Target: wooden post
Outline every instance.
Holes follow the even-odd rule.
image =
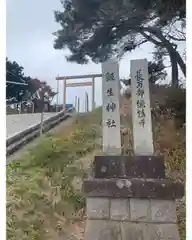
[[[35,105],[33,101],[32,103],[32,113],[36,112],[35,111]]]
[[[85,105],[84,103],[85,111],[86,113],[87,111],[87,104],[86,91],[85,93],[85,103],[84,101]]]
[[[21,114],[22,110],[22,102],[20,102],[19,105],[19,114]]]
[[[85,111],[88,112],[89,112],[89,103],[88,94],[89,93],[85,92]]]
[[[80,109],[80,98],[78,96],[77,105],[77,111],[79,115]]]
[[[44,108],[41,113],[40,127],[40,136],[42,136],[43,132],[43,128],[44,114]]]
[[[132,113],[133,125],[134,151],[135,155],[153,155],[154,151],[153,143],[152,128],[151,114],[150,101],[149,89],[148,72],[148,64],[147,59],[139,59],[137,60],[131,60],[131,79]]]
[[[44,128],[44,123],[43,125],[44,117],[45,106],[44,97],[44,93],[43,90],[41,95],[40,93],[42,105],[41,108],[41,113],[40,128],[40,136],[42,136]]]
[[[66,104],[66,80],[64,80],[63,83],[64,94],[63,99],[63,109],[65,112]]]
[[[56,98],[57,96],[56,101],[56,112],[58,112],[58,108],[59,96],[59,81],[57,81],[57,94]]]
[[[103,152],[104,152],[111,155],[117,155],[121,154],[121,146],[120,127],[120,123],[119,100],[119,90],[120,92],[119,85],[119,68],[118,63],[112,60],[102,64],[102,70],[103,78],[102,83],[103,105]]]
[[[77,112],[77,96],[75,96],[75,109]]]
[[[95,79],[93,76],[92,81],[92,109],[96,108],[95,107]]]
[[[89,96],[87,92],[87,112],[89,112]]]

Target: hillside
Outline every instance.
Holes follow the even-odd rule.
[[[7,169],[7,240],[34,239],[53,239],[58,240],[71,239],[78,240],[83,239],[84,226],[86,216],[84,211],[85,201],[81,188],[83,179],[88,175],[91,170],[91,165],[95,155],[101,154],[101,109],[97,109],[88,115],[80,116],[69,125],[53,135],[54,134],[47,134],[41,139],[40,144],[16,161],[12,162]],[[164,120],[160,118],[157,122],[153,123],[156,154],[164,155],[166,164],[166,173],[168,177],[184,182],[185,180],[185,131],[184,127],[175,132],[173,120]],[[127,134],[124,138],[124,150],[125,154],[132,154],[132,135],[130,117],[126,115],[123,109],[127,106],[121,106],[122,120],[126,128]],[[185,200],[178,202],[178,215],[180,231],[182,237],[181,240],[185,240]],[[122,103],[128,100],[122,98]]]

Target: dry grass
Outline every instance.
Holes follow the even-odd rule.
[[[182,182],[185,186],[186,170],[186,148],[185,144],[186,142],[185,131],[185,127],[181,128],[178,130],[175,129],[175,124],[173,120],[169,119],[166,120],[160,116],[153,123],[153,130],[155,151],[155,155],[160,155],[164,156],[165,162],[166,172],[166,176],[172,180]],[[185,226],[186,220],[186,209],[185,196],[181,199],[177,200],[177,212],[179,228],[180,235],[182,240],[186,240],[186,230]],[[124,123],[128,123],[127,130],[128,135],[124,136],[123,140],[125,144],[124,148],[124,152],[129,155],[133,155],[133,144],[132,127],[129,115],[123,119]]]
[[[173,120],[169,120],[165,121],[160,121],[156,128],[155,134],[155,141],[156,153],[164,156],[165,160],[166,173],[167,177],[177,181],[182,182],[185,186],[186,172],[186,138],[185,127],[181,128],[178,130],[175,129]],[[177,200],[177,212],[179,228],[180,235],[182,240],[186,240],[186,207],[185,196],[181,199]]]
[[[99,148],[98,140],[100,137],[100,115],[97,111],[89,116],[81,117],[70,126],[71,132],[68,128],[60,132],[59,135],[51,136],[46,136],[41,140],[39,145],[20,159],[9,164],[7,171],[7,239],[11,240],[44,239],[82,239],[82,226],[78,225],[83,223],[83,212],[85,201],[81,191],[78,187],[77,180],[84,178],[87,174],[89,163],[86,155],[92,156],[92,152]],[[77,219],[82,219],[81,223],[76,223]],[[79,167],[80,162],[83,167]]]

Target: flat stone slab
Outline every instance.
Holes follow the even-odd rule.
[[[95,156],[94,166],[95,178],[132,178],[130,177],[137,178],[158,178],[160,179],[165,178],[165,172],[164,161],[163,157],[159,156]]]
[[[140,198],[163,199],[172,199],[179,198],[184,196],[184,189],[182,184],[174,182],[171,180],[165,179],[159,180],[161,179],[145,179],[139,178],[123,179],[119,179],[92,179],[84,180],[83,187],[84,192],[87,197],[99,197],[130,198]]]
[[[176,209],[176,205],[174,200],[145,199],[133,198],[112,198],[92,197],[88,197],[86,203],[86,211],[88,219],[97,220],[108,220],[123,221],[141,223],[159,223],[176,224],[177,222]]]
[[[7,115],[6,118],[6,137],[7,139],[16,134],[36,124],[40,123],[41,119],[41,113],[37,113],[31,114],[31,113],[29,114],[25,114]],[[59,113],[44,113],[44,120],[45,120]]]
[[[85,240],[180,240],[179,236],[177,226],[176,224],[149,224],[122,222],[115,221],[99,220],[88,220],[86,225],[86,229],[85,231],[86,233]]]

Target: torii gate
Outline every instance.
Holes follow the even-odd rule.
[[[88,75],[84,75],[70,76],[56,77],[56,80],[63,80],[64,82],[64,93],[63,104],[63,108],[65,111],[66,101],[66,91],[67,87],[71,87],[84,86],[92,86],[92,107],[94,110],[95,106],[95,78],[102,77],[102,74],[90,74]],[[93,81],[85,82],[69,83],[67,85],[66,81],[68,80],[81,79],[88,79],[86,78],[91,78],[92,80]]]

